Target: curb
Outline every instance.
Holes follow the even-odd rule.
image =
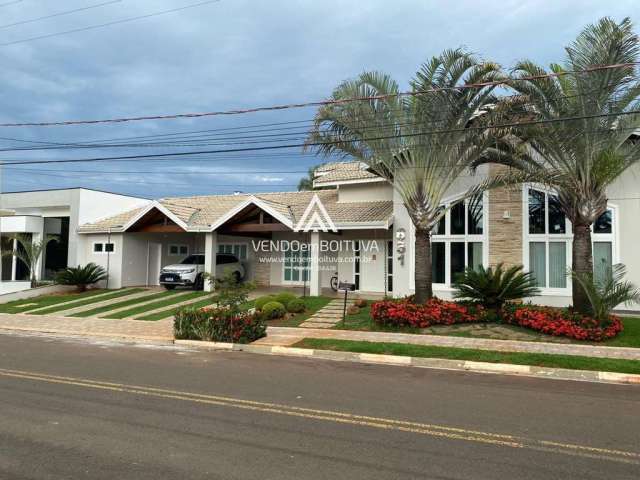
[[[292,347],[240,344],[186,340],[174,340],[174,344],[212,350],[239,351],[259,354],[313,358],[327,360],[398,366],[407,366],[421,368],[441,369],[481,373],[514,375],[548,379],[594,382],[603,383],[633,385],[640,385],[640,375],[599,371],[577,370],[508,364],[415,357],[309,349]]]
[[[70,337],[68,338],[110,340],[134,344],[139,343],[159,345],[174,345],[174,339],[168,337],[154,336],[133,336],[104,333],[93,333],[89,334],[68,332],[63,330],[35,328],[17,327],[0,327],[0,334],[39,334],[45,336]]]

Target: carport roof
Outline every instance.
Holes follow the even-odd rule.
[[[299,221],[314,195],[318,195],[328,214],[339,229],[352,228],[387,228],[391,223],[393,208],[393,201],[353,202],[338,202],[337,189],[327,190],[252,194],[195,196],[191,197],[172,197],[150,202],[145,206],[127,211],[80,226],[79,233],[125,232],[128,227],[150,210],[155,208],[163,212],[187,231],[207,231],[242,205],[252,202],[277,218],[281,218],[290,225],[295,225]]]

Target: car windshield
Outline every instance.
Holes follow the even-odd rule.
[[[181,262],[181,264],[190,265],[203,265],[204,263],[204,255],[191,255],[187,257]]]

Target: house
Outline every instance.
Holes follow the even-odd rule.
[[[249,279],[262,286],[306,286],[312,295],[330,287],[332,277],[352,283],[361,294],[404,296],[414,291],[414,228],[399,195],[387,181],[372,172],[361,162],[328,163],[315,171],[314,191],[163,198],[159,200],[130,199],[116,211],[97,212],[74,225],[75,263],[95,262],[109,269],[109,287],[157,285],[161,266],[177,262],[190,253],[204,253],[206,271],[214,271],[217,252],[234,253],[246,264]],[[448,193],[444,203],[452,206],[433,232],[432,261],[435,294],[446,299],[452,295],[451,283],[454,276],[469,266],[498,264],[521,265],[534,273],[542,293],[535,301],[542,304],[561,306],[571,302],[571,281],[565,275],[571,263],[571,225],[557,209],[553,193],[538,185],[488,191],[480,198],[458,202],[462,195],[474,184],[489,176],[493,167],[483,165],[475,175],[463,175]],[[595,224],[592,237],[596,275],[603,275],[612,264],[625,263],[629,279],[640,286],[640,258],[635,249],[640,234],[640,200],[636,172],[632,171],[619,179],[609,190],[609,209]]]

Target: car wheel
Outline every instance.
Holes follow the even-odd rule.
[[[165,284],[163,285],[166,290],[172,290],[176,288],[176,285]]]
[[[202,274],[199,274],[196,278],[194,284],[194,290],[204,290],[204,279]]]
[[[233,276],[235,280],[236,283],[240,283],[242,279],[241,274],[239,271],[235,271],[233,274]]]

